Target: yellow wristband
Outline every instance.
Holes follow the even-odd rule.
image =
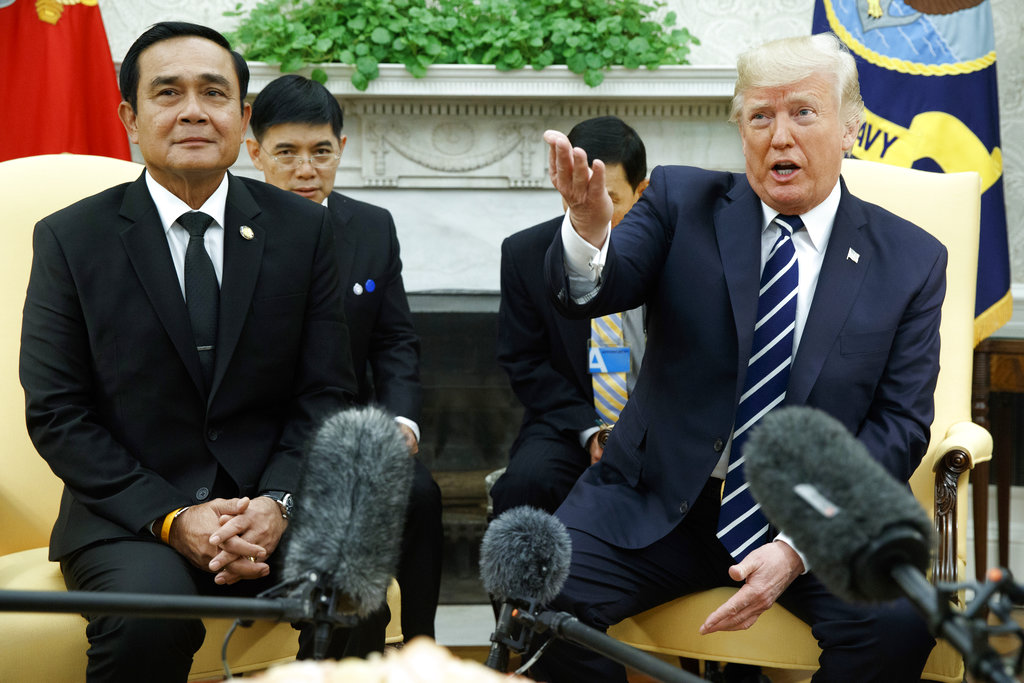
[[[161,541],[169,545],[169,537],[172,525],[175,519],[190,507],[186,506],[175,510],[165,516],[161,527],[160,536]]]

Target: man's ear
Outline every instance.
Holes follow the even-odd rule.
[[[638,185],[634,193],[634,201],[639,200],[640,197],[649,184],[649,179],[644,178]]]
[[[263,165],[263,161],[260,155],[262,151],[258,142],[253,138],[247,138],[245,142],[247,150],[255,168],[261,172],[264,170]]]
[[[126,131],[131,142],[135,144],[139,143],[138,136],[137,122],[136,113],[128,101],[121,101],[118,107],[118,115]]]

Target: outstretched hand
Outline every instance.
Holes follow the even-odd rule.
[[[567,137],[559,131],[549,130],[544,133],[544,139],[549,145],[549,174],[553,185],[561,194],[564,202],[569,209],[570,220],[574,228],[581,237],[596,247],[601,247],[607,236],[613,213],[613,205],[606,188],[604,162],[595,159],[592,168],[588,166],[587,154],[582,148],[573,148]]]
[[[746,582],[735,594],[707,618],[700,630],[701,634],[725,631],[743,630],[749,628],[765,610],[772,606],[781,594],[803,570],[803,563],[798,554],[785,542],[770,542],[754,550],[739,563],[729,568],[730,577],[734,580]]]

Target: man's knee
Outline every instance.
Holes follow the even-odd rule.
[[[505,510],[522,505],[528,505],[553,513],[563,501],[590,461],[581,447],[547,439],[539,439],[523,443],[512,456],[505,472],[494,485],[491,490],[495,514],[499,514]]]

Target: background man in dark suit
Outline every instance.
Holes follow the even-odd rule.
[[[377,402],[397,418],[413,455],[417,453],[422,392],[419,377],[419,338],[414,330],[402,278],[399,244],[392,215],[386,210],[333,191],[337,167],[347,139],[342,135],[343,115],[337,100],[320,84],[298,75],[285,75],[273,81],[254,100],[251,127],[255,138],[246,140],[250,157],[269,183],[327,206],[334,226],[353,365],[358,382],[358,403]],[[402,593],[402,629],[406,639],[421,635],[433,637],[440,582],[443,537],[440,490],[426,467],[417,458],[397,577]]]
[[[131,47],[122,64],[119,116],[147,164],[141,178],[81,201],[42,220],[35,229],[33,262],[24,311],[20,371],[26,394],[28,427],[33,443],[66,486],[49,548],[70,589],[177,594],[253,594],[266,587],[299,477],[303,445],[321,418],[348,405],[356,392],[341,301],[333,231],[324,210],[262,183],[230,176],[225,170],[236,160],[251,110],[244,101],[248,80],[247,65],[218,32],[194,24],[167,22],[150,27]],[[184,681],[204,634],[202,621],[99,616],[88,619],[89,681]],[[385,619],[381,618],[359,647],[382,649]]]
[[[520,431],[512,446],[506,470],[491,489],[495,516],[518,505],[529,505],[554,513],[584,469],[601,458],[603,447],[598,433],[604,422],[595,409],[593,382],[588,369],[588,349],[591,339],[591,322],[585,319],[571,320],[559,314],[552,305],[543,270],[543,255],[560,228],[563,215],[505,238],[502,245],[501,284],[497,348],[498,361],[508,375],[512,387],[525,409]],[[647,184],[646,148],[637,133],[617,117],[607,116],[580,121],[569,133],[570,144],[585,150],[588,160],[601,159],[606,166],[605,186],[613,207],[611,223],[613,229],[639,198]],[[628,389],[634,386],[645,344],[642,306],[624,313],[625,342],[630,347]]]
[[[823,651],[816,681],[917,681],[933,642],[922,620],[905,600],[879,606],[846,605],[826,590],[783,536],[771,541],[767,522],[735,546],[728,516],[730,472],[741,471],[742,449],[737,440],[753,422],[739,410],[773,381],[745,385],[762,371],[758,360],[778,348],[786,352],[776,369],[789,375],[765,410],[778,403],[814,405],[841,421],[895,478],[906,482],[927,449],[938,366],[939,318],[945,287],[945,248],[922,230],[849,194],[840,177],[842,158],[855,141],[862,106],[854,61],[834,36],[827,34],[773,42],[741,55],[733,107],[747,164],[745,175],[672,166],[655,169],[643,197],[609,237],[610,209],[600,162],[588,170],[583,150],[573,150],[564,135],[549,130],[552,180],[571,209],[548,254],[547,279],[560,306],[576,317],[648,304],[648,343],[641,375],[599,462],[584,473],[557,513],[570,529],[574,551],[569,579],[555,604],[599,629],[677,596],[717,585],[738,585],[740,591],[705,620],[703,633],[746,628],[776,600],[812,625]],[[538,680],[625,680],[620,666],[561,645],[542,659]],[[790,310],[790,324],[754,354],[755,324],[775,318],[758,310],[775,283],[760,284],[761,269],[771,274],[778,265],[779,282],[798,275],[778,311]],[[758,518],[756,505],[743,520]],[[789,252],[781,263],[771,256]]]

